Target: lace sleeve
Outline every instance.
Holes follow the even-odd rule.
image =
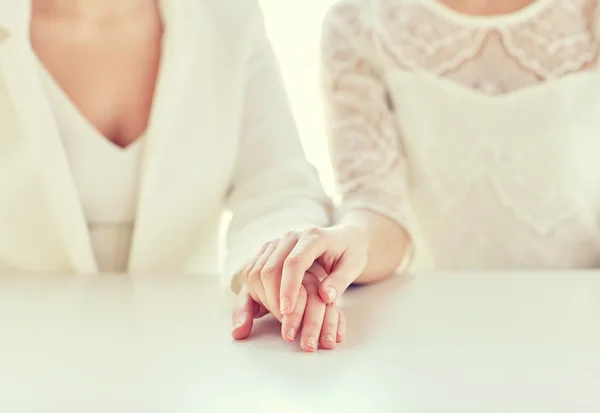
[[[369,50],[374,52],[368,31],[360,21],[364,17],[359,3],[340,3],[330,10],[325,19],[322,42],[323,73],[330,151],[341,202],[341,213],[354,209],[368,209],[392,219],[407,229],[407,198],[406,167],[395,118],[389,99],[385,82],[380,76],[372,59],[367,56]]]

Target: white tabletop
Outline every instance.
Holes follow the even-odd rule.
[[[600,411],[600,272],[553,272],[549,273],[426,274],[390,280],[376,286],[354,290],[346,294],[344,304],[348,322],[348,339],[336,350],[305,354],[281,339],[275,322],[264,319],[250,341],[234,343],[230,338],[229,304],[213,277],[139,277],[134,280],[124,276],[27,279],[20,277],[0,277],[0,413],[165,413],[218,412],[271,413],[369,412],[388,413],[459,412],[596,413]]]

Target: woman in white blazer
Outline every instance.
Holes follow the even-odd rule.
[[[103,0],[0,0],[0,269],[4,272],[30,272],[86,274],[107,272],[128,273],[202,273],[218,271],[219,228],[224,211],[233,213],[228,233],[225,281],[237,293],[241,278],[237,276],[265,242],[291,231],[329,224],[329,200],[323,192],[316,172],[305,160],[286,99],[271,46],[267,40],[261,12],[256,0]]]

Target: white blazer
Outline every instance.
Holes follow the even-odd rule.
[[[142,166],[142,179],[136,226],[130,256],[129,272],[183,272],[187,273],[216,272],[218,264],[219,229],[223,211],[230,210],[233,216],[228,234],[228,250],[225,274],[236,274],[264,242],[289,230],[325,225],[329,222],[329,201],[323,191],[314,168],[305,160],[271,46],[266,37],[262,15],[256,0],[163,0],[161,6],[165,27],[163,58]],[[98,271],[81,205],[52,113],[41,86],[29,37],[30,2],[22,0],[0,0],[0,269],[27,272],[94,273]]]

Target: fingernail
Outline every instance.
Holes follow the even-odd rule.
[[[288,314],[286,313],[290,310],[291,304],[288,298],[282,298],[280,301],[280,309],[283,315],[284,314]]]
[[[336,344],[335,343],[334,337],[330,334],[325,337],[325,341],[332,344]]]
[[[316,349],[317,343],[315,338],[311,337],[306,341],[306,345],[311,348],[314,349]]]
[[[326,293],[331,302],[335,301],[337,293],[334,287],[327,287],[326,289]]]
[[[235,330],[241,327],[243,324],[242,322],[238,322],[236,323],[235,324],[233,328],[235,329],[233,330]]]
[[[289,339],[294,340],[296,336],[296,330],[294,328],[290,328],[287,332],[286,335]]]

